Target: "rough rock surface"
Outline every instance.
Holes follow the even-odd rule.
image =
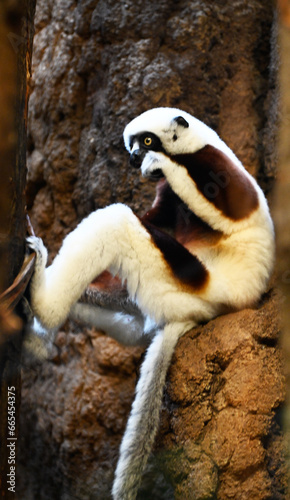
[[[190,332],[180,340],[169,374],[162,430],[159,436],[161,455],[165,473],[169,473],[175,487],[175,499],[187,498],[187,492],[192,490],[192,499],[199,500],[209,498],[255,500],[284,498],[287,484],[281,450],[281,406],[285,397],[285,386],[282,357],[276,347],[279,339],[280,326],[277,320],[278,294],[272,292],[266,295],[258,310],[247,310],[217,318],[206,325]]]
[[[48,361],[37,365],[24,361],[25,376],[23,381],[22,400],[22,411],[25,427],[23,445],[23,452],[29,462],[25,464],[25,473],[20,473],[22,485],[20,499],[45,499],[50,500],[56,498],[66,499],[75,498],[90,499],[94,493],[96,499],[109,498],[109,487],[112,481],[120,438],[125,426],[133,395],[137,369],[141,351],[138,347],[122,350],[114,340],[92,330],[82,332],[70,328],[69,332],[60,331],[57,336]]]
[[[43,237],[53,257],[65,235],[91,210],[118,201],[128,204],[140,214],[151,204],[155,188],[128,167],[128,156],[123,147],[122,132],[127,122],[142,111],[160,105],[178,106],[192,113],[216,129],[266,189],[271,187],[275,170],[275,121],[276,115],[274,65],[271,57],[272,7],[261,0],[160,1],[66,0],[38,0],[33,65],[33,89],[30,100],[29,131],[29,169],[27,200],[35,232]],[[169,374],[155,456],[150,463],[139,499],[267,499],[285,499],[286,474],[283,468],[280,410],[284,395],[281,361],[277,341],[277,299],[274,293],[267,295],[260,308],[222,317],[187,334],[180,342]],[[58,335],[48,361],[30,366],[24,359],[23,376],[22,423],[18,475],[18,499],[25,500],[108,499],[119,445],[129,411],[142,350],[136,348],[124,349],[103,334],[68,323]]]
[[[244,500],[285,499],[287,479],[283,455],[283,443],[281,425],[281,409],[285,396],[285,390],[281,354],[277,347],[280,330],[277,314],[280,296],[272,291],[265,295],[258,310],[246,310],[220,317],[187,333],[179,342],[169,373],[164,399],[160,430],[156,444],[155,459],[150,463],[139,499],[195,499],[239,499]],[[24,364],[22,412],[23,416],[22,452],[27,460],[21,466],[21,499],[82,498],[110,499],[109,491],[119,444],[132,400],[135,381],[142,350],[138,348],[121,349],[115,341],[93,330],[80,331],[70,325],[69,331],[58,333],[48,361],[43,364]]]

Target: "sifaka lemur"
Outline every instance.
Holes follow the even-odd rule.
[[[145,465],[153,445],[159,422],[159,415],[166,375],[177,340],[189,329],[218,315],[256,305],[267,286],[274,260],[274,231],[265,196],[255,180],[246,170],[231,150],[212,129],[186,112],[172,108],[157,108],[145,112],[130,122],[124,130],[124,143],[129,152],[131,166],[140,169],[143,176],[149,179],[158,178],[156,197],[151,208],[143,217],[137,217],[127,205],[115,204],[91,213],[66,237],[58,254],[51,265],[46,269],[47,252],[40,238],[30,237],[27,242],[37,255],[36,267],[31,284],[31,306],[36,317],[46,329],[57,328],[69,316],[93,325],[126,344],[135,344],[150,341],[136,388],[136,395],[121,446],[112,493],[114,500],[131,500],[135,499]],[[104,269],[117,276],[125,283],[131,300],[136,303],[142,314],[114,311],[79,302],[82,292]]]

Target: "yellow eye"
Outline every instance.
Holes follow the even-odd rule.
[[[144,140],[145,147],[146,145],[147,147],[151,145],[152,143],[152,138],[148,137],[147,136]]]

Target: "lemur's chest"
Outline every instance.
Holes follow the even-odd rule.
[[[174,235],[177,241],[191,251],[198,248],[205,247],[215,247],[223,237],[223,234],[219,231],[215,230],[189,210],[185,204],[177,206],[176,219],[176,224],[174,230]]]

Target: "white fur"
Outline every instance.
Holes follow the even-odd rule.
[[[105,269],[127,280],[127,285],[130,296],[134,298],[142,311],[151,317],[159,324],[183,319],[190,320],[205,321],[217,314],[216,306],[198,296],[181,290],[164,260],[160,258],[160,251],[152,244],[150,236],[129,207],[121,204],[116,204],[94,212],[81,222],[77,228],[67,236],[59,253],[50,267],[43,274],[43,267],[36,267],[34,278],[31,285],[32,295],[31,301],[33,310],[42,323],[48,328],[53,328],[62,324],[87,285]],[[31,237],[30,242],[36,241]]]
[[[161,168],[172,189],[191,210],[214,229],[221,231],[224,235],[217,245],[208,245],[194,241],[187,244],[187,249],[201,261],[209,272],[209,283],[199,291],[183,286],[175,276],[159,250],[153,243],[150,235],[140,221],[127,206],[120,204],[112,205],[92,213],[77,226],[65,239],[61,249],[51,266],[45,269],[47,255],[41,241],[36,238],[29,238],[29,244],[37,253],[37,263],[31,286],[32,308],[42,324],[48,328],[54,328],[60,325],[70,314],[77,319],[82,319],[106,331],[115,338],[126,343],[134,344],[154,336],[141,371],[136,397],[123,441],[113,491],[114,500],[134,500],[143,468],[149,453],[156,433],[163,386],[168,366],[177,340],[186,330],[202,321],[206,321],[223,312],[225,307],[236,309],[254,305],[265,290],[273,266],[274,246],[273,227],[265,197],[256,182],[246,171],[234,154],[209,127],[183,111],[169,108],[159,108],[144,113],[131,122],[124,130],[125,145],[129,151],[130,137],[145,131],[153,133],[159,137],[166,152],[171,154],[192,153],[210,144],[224,152],[251,182],[258,195],[258,208],[249,216],[236,222],[228,218],[200,193],[184,167],[170,160],[166,154],[148,151],[140,169],[145,176],[157,168]],[[135,318],[127,314],[103,310],[82,304],[75,304],[89,283],[104,270],[108,270],[126,280],[130,298],[136,301],[144,316]],[[176,116],[182,116],[189,122],[189,127],[185,128],[173,121]],[[153,425],[149,425],[148,418],[155,418]],[[173,141],[173,134],[179,137]],[[160,368],[157,374],[156,366]]]
[[[172,323],[165,326],[163,330],[158,330],[146,354],[146,356],[141,368],[140,377],[136,389],[136,394],[120,450],[120,455],[115,475],[115,479],[112,492],[114,500],[134,500],[141,480],[142,472],[146,464],[147,459],[153,445],[157,430],[157,425],[154,423],[159,421],[160,404],[162,397],[166,374],[177,342],[181,335],[194,326],[194,323]]]
[[[70,317],[75,320],[83,322],[91,326],[94,326],[108,334],[111,337],[125,345],[146,345],[150,338],[149,331],[146,336],[144,325],[144,318],[138,317],[132,315],[105,309],[94,305],[80,303],[78,302],[72,306],[70,313]]]
[[[188,113],[179,109],[162,107],[149,110],[143,113],[130,122],[125,128],[124,133],[124,141],[126,149],[130,152],[130,147],[129,142],[131,136],[147,131],[152,132],[162,139],[163,146],[166,151],[171,154],[193,153],[208,144],[209,144],[221,150],[237,165],[241,165],[241,163],[231,150],[219,137],[215,131],[199,120]],[[179,137],[179,141],[172,141],[173,134],[182,129],[173,119],[181,115],[189,123],[189,127],[182,130],[182,134],[176,133]]]

